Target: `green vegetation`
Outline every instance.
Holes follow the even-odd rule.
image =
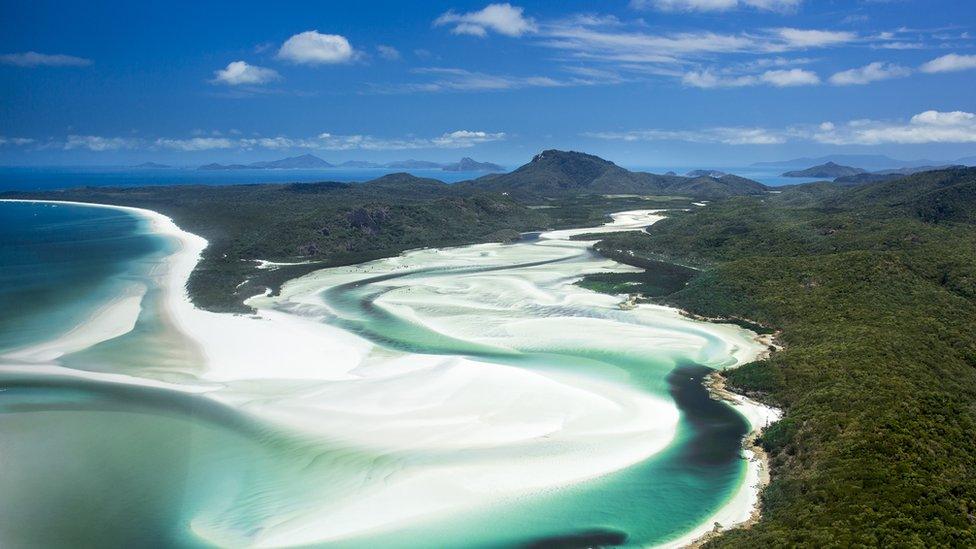
[[[760,441],[771,457],[773,481],[763,494],[763,519],[751,528],[731,531],[707,544],[716,547],[869,546],[976,546],[976,262],[976,169],[931,172],[849,189],[809,192],[801,186],[767,198],[737,198],[663,220],[644,233],[616,233],[599,244],[600,250],[625,250],[639,257],[665,258],[706,268],[686,287],[660,300],[706,316],[746,317],[780,329],[786,349],[770,358],[727,373],[730,386],[787,410],[786,418],[770,427]]]

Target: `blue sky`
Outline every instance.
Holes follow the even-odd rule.
[[[445,161],[465,156],[515,165],[544,148],[582,149],[631,166],[737,165],[754,161],[834,153],[882,153],[902,158],[952,159],[976,153],[976,1],[650,0],[591,2],[208,2],[3,1],[0,44],[0,164],[124,164],[151,160],[185,165],[266,159],[310,152],[328,160],[420,158]]]

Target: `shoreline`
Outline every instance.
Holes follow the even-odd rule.
[[[742,498],[742,492],[747,492],[749,503],[748,514],[739,514],[734,521],[725,522],[718,520],[722,515],[721,510],[708,520],[713,523],[711,528],[698,529],[697,533],[684,536],[676,546],[681,547],[697,548],[729,531],[736,529],[747,529],[760,520],[762,515],[761,494],[771,481],[771,472],[769,456],[757,441],[768,426],[782,418],[782,411],[778,409],[758,402],[727,388],[723,370],[716,370],[705,377],[704,386],[712,399],[725,402],[745,416],[752,428],[741,441],[743,456],[747,461],[747,475],[739,492],[732,497],[733,501]]]
[[[740,363],[731,367],[715,370],[705,377],[703,385],[712,399],[724,402],[740,413],[752,427],[741,441],[743,456],[747,461],[747,473],[740,488],[721,509],[711,516],[705,524],[680,538],[660,546],[671,548],[697,548],[728,531],[741,528],[747,529],[760,520],[762,513],[761,495],[771,480],[771,465],[767,452],[757,443],[758,439],[769,426],[782,418],[784,414],[782,410],[759,402],[743,394],[737,393],[728,388],[724,373],[746,364]],[[778,341],[779,331],[766,334],[756,334],[754,340],[766,348],[755,357],[753,361],[767,360],[772,353],[784,349]],[[678,308],[682,315],[699,321],[713,323],[728,323],[728,319],[704,317]],[[766,326],[747,319],[737,319],[762,327]],[[734,513],[732,507],[736,502],[740,503]]]
[[[210,312],[196,308],[189,296],[186,283],[208,243],[203,237],[181,230],[171,218],[155,211],[127,206],[54,200],[11,199],[4,201],[54,204],[115,209],[137,215],[148,222],[149,230],[158,235],[173,238],[180,247],[165,258],[165,271],[161,280],[165,289],[161,303],[175,328],[200,347],[204,358],[205,368],[198,378],[199,383],[235,381],[251,379],[305,379],[310,382],[348,377],[348,371],[362,351],[357,344],[345,338],[326,337],[326,347],[330,352],[342,355],[336,369],[329,372],[314,372],[301,368],[309,356],[288,343],[296,343],[309,333],[308,321],[268,310],[260,310],[254,315],[245,316]],[[756,466],[750,458],[748,471],[738,491],[710,519],[678,540],[664,543],[664,546],[686,545],[708,534],[713,522],[721,522],[724,528],[745,524],[756,517],[760,487],[753,486],[767,466]],[[254,356],[245,361],[240,360],[244,353],[258,349],[250,344],[238,346],[227,340],[235,334],[252,334],[251,342],[265,340],[260,355],[267,355],[267,363],[278,363],[285,368],[271,372],[261,368],[248,368],[244,362],[255,363]],[[751,443],[758,434],[758,422],[773,410],[736,395],[725,399],[746,417],[753,429],[745,439]],[[231,395],[229,400],[218,391],[207,396],[218,401],[231,404],[238,400]],[[148,379],[121,375],[118,382],[144,384]],[[551,237],[571,234],[574,229],[555,232]],[[749,361],[736,354],[736,366]],[[707,384],[710,394],[719,395],[718,391]],[[264,329],[276,324],[276,329],[268,334]],[[282,354],[273,352],[275,348],[289,350]],[[288,368],[289,358],[294,359],[293,368]],[[680,308],[663,307],[681,313]],[[618,212],[623,216],[633,212]]]

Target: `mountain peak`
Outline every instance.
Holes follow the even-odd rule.
[[[549,149],[541,152],[533,157],[530,163],[570,161],[574,161],[595,162],[606,165],[615,165],[614,163],[594,155],[575,151],[566,151],[555,149]]]
[[[720,178],[691,178],[675,176],[661,176],[640,172],[632,172],[598,156],[579,152],[550,149],[535,155],[530,162],[509,173],[488,176],[458,184],[462,186],[476,186],[482,189],[522,196],[543,197],[557,197],[584,194],[614,194],[677,195],[713,199],[736,195],[765,193],[766,189],[761,183],[725,174]]]

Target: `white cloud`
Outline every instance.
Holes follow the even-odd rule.
[[[717,73],[710,70],[688,72],[682,76],[682,83],[687,86],[702,88],[737,87],[755,86],[764,84],[779,87],[788,87],[820,84],[820,80],[816,73],[809,71],[794,68],[790,69],[769,70],[760,74],[740,75],[730,75]]]
[[[557,87],[596,84],[607,80],[590,77],[578,77],[559,79],[546,76],[522,76],[484,73],[455,68],[427,67],[412,70],[416,74],[433,76],[432,80],[425,82],[398,84],[387,86],[379,86],[374,89],[378,93],[398,93],[464,91],[493,91],[539,87]]]
[[[391,46],[385,45],[376,45],[377,52],[383,59],[390,60],[399,60],[401,57],[400,51]]]
[[[159,147],[187,152],[220,149],[230,149],[236,146],[235,141],[225,138],[203,137],[193,137],[195,138],[183,139],[160,138],[155,141],[155,145]]]
[[[976,55],[959,55],[954,53],[950,53],[924,63],[920,68],[921,72],[932,73],[951,72],[976,69]]]
[[[871,82],[895,78],[906,77],[913,73],[910,69],[896,64],[877,62],[873,62],[862,67],[847,70],[836,73],[829,78],[831,84],[840,86],[855,85],[863,85]]]
[[[65,150],[84,149],[101,152],[105,151],[136,148],[139,144],[138,140],[128,138],[114,137],[106,137],[90,135],[69,135],[63,146]]]
[[[927,143],[976,143],[976,114],[962,111],[943,112],[930,110],[915,115],[907,123],[867,120],[854,120],[842,125],[827,123],[821,124],[810,137],[817,142],[838,145],[916,144]]]
[[[481,131],[458,130],[452,132],[446,133],[439,137],[432,140],[433,143],[439,147],[450,148],[458,148],[469,147],[481,143],[503,140],[505,136],[504,132],[492,133]]]
[[[764,82],[777,87],[788,87],[812,85],[816,85],[820,83],[820,79],[816,73],[801,69],[793,69],[775,70],[767,71],[759,77]]]
[[[737,87],[752,86],[758,84],[758,79],[754,76],[750,75],[740,76],[725,76],[717,74],[708,69],[701,71],[691,71],[682,76],[682,83],[687,86],[702,88],[731,87]]]
[[[780,144],[789,141],[809,141],[833,145],[865,145],[945,143],[976,143],[976,114],[963,111],[945,112],[930,110],[913,115],[907,122],[883,121],[864,119],[851,120],[845,123],[824,122],[818,125],[795,126],[779,129],[755,127],[717,127],[694,130],[672,130],[652,129],[617,132],[599,132],[582,134],[587,137],[610,140],[633,141],[679,141],[733,145],[763,145]]]
[[[185,152],[234,149],[243,150],[263,149],[276,150],[304,149],[309,150],[378,150],[448,149],[473,147],[478,144],[504,140],[507,135],[503,132],[492,132],[468,130],[458,130],[431,137],[418,137],[386,138],[355,134],[341,135],[322,133],[314,137],[298,138],[284,136],[235,138],[221,137],[160,138],[151,141],[131,138],[70,135],[63,145],[64,150],[87,149],[93,151],[107,151],[123,149],[167,149]],[[0,138],[0,145],[11,144],[25,144],[31,140],[18,141],[12,138]]]
[[[542,38],[540,45],[562,51],[578,59],[611,63],[665,67],[697,61],[706,56],[737,54],[749,54],[758,55],[840,45],[858,40],[858,36],[853,32],[780,28],[731,34],[706,31],[696,31],[673,33],[653,33],[638,25],[623,29],[619,24],[601,24],[598,19],[591,22],[579,18],[572,20],[540,25],[539,34]]]
[[[793,48],[810,48],[823,47],[842,44],[854,41],[857,37],[856,33],[845,31],[833,31],[787,28],[776,29],[776,34],[784,41],[786,46]]]
[[[317,148],[319,144],[315,139],[299,139],[280,136],[276,137],[269,137],[247,138],[241,139],[235,144],[244,149],[249,149],[260,148],[272,150],[280,150],[304,148]]]
[[[524,16],[522,7],[517,7],[507,3],[490,4],[481,10],[459,14],[452,10],[441,15],[434,22],[434,26],[453,25],[452,32],[456,34],[464,34],[482,37],[486,36],[489,30],[508,36],[517,37],[537,30],[537,25],[533,19]]]
[[[0,146],[10,145],[15,146],[22,146],[34,143],[35,140],[31,138],[15,137],[8,137],[0,136]]]
[[[622,132],[599,132],[582,134],[587,137],[608,140],[637,141],[681,141],[697,143],[713,143],[731,145],[765,145],[780,144],[786,141],[785,136],[763,128],[751,127],[716,127],[697,130],[671,130],[653,129]]]
[[[784,12],[793,11],[801,4],[803,0],[631,0],[631,6],[637,9],[654,8],[663,11],[697,11],[701,12],[714,11],[725,11],[741,7],[749,7],[761,10]]]
[[[92,61],[88,59],[74,56],[61,54],[45,54],[32,51],[26,52],[4,54],[0,55],[0,64],[14,65],[24,67],[51,66],[87,66],[92,64]]]
[[[468,148],[477,144],[503,140],[507,135],[502,132],[493,133],[481,131],[457,130],[432,138],[410,138],[388,139],[362,135],[336,135],[329,133],[323,133],[318,136],[318,148],[330,150],[400,150],[446,148]]]
[[[283,43],[277,54],[278,58],[300,64],[333,64],[349,62],[354,59],[356,53],[347,39],[341,35],[323,34],[315,30],[309,30],[292,36]]]
[[[924,43],[918,42],[905,42],[886,42],[878,44],[873,44],[870,46],[874,49],[906,50],[920,49],[924,49],[927,47]]]
[[[279,74],[272,69],[251,65],[243,61],[235,61],[228,64],[226,68],[215,71],[214,76],[213,83],[220,83],[230,85],[262,84],[280,78]]]

